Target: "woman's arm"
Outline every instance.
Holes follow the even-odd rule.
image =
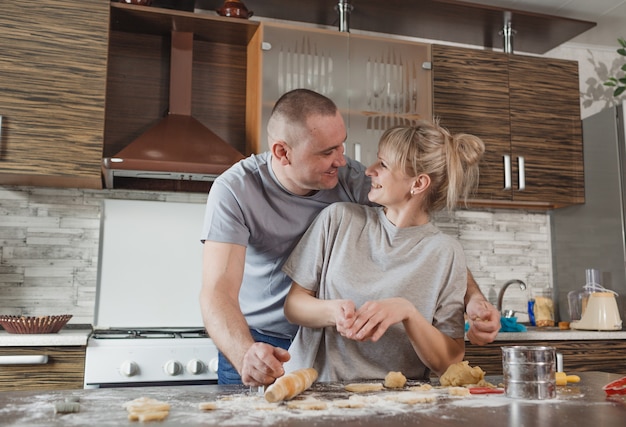
[[[288,321],[294,324],[311,328],[321,328],[329,326],[337,326],[338,330],[343,327],[354,318],[355,307],[353,302],[348,300],[322,300],[317,298],[314,291],[307,290],[293,281],[285,302],[284,309],[285,315]]]
[[[412,303],[406,299],[398,297],[376,301],[369,301],[359,308],[353,327],[346,335],[349,338],[361,341],[367,340],[378,341],[391,325],[402,322],[409,339],[417,355],[428,368],[440,377],[451,364],[463,361],[465,347],[464,338],[453,339],[441,332],[422,316]]]

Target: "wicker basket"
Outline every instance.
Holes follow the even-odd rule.
[[[8,333],[17,334],[46,334],[57,333],[73,316],[69,314],[63,315],[41,316],[26,316],[0,315],[0,324]]]

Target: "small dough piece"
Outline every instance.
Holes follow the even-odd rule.
[[[433,387],[431,384],[426,383],[416,386],[412,386],[408,388],[408,390],[413,391],[429,391],[433,389]]]
[[[450,387],[448,390],[448,394],[451,396],[460,396],[464,397],[466,396],[470,396],[471,394],[469,389],[465,387],[460,387],[454,386],[456,387]]]
[[[123,407],[127,409],[128,412],[144,412],[165,411],[169,411],[170,405],[166,402],[159,401],[155,399],[151,398],[144,397],[140,397],[132,401],[127,402],[123,404]]]
[[[128,419],[131,421],[160,421],[166,418],[169,414],[170,404],[151,398],[141,397],[134,400],[124,403],[123,406],[128,412]]]
[[[290,409],[313,410],[323,410],[328,408],[326,402],[318,400],[300,400],[298,401],[291,401],[287,403],[287,407]]]
[[[379,394],[372,394],[368,395],[360,394],[356,394],[349,396],[349,400],[359,403],[366,404],[374,404],[378,403],[381,399]]]
[[[361,401],[357,401],[353,399],[349,398],[350,399],[344,399],[332,401],[332,405],[338,408],[362,408],[365,406],[365,402]]]
[[[127,418],[131,421],[138,421],[142,422],[149,421],[161,421],[165,419],[169,415],[169,411],[153,411],[151,412],[130,412]]]
[[[55,402],[54,407],[55,413],[61,414],[70,413],[76,413],[80,411],[80,403],[76,402],[69,402],[65,401],[67,402]]]
[[[440,378],[440,382],[442,386],[462,386],[472,384],[477,384],[484,380],[485,372],[478,366],[470,367],[468,361],[463,361],[449,366],[445,373]]]
[[[384,388],[383,384],[379,383],[352,383],[345,386],[345,390],[348,391],[358,393],[362,393],[376,391],[380,391]]]
[[[206,411],[211,411],[217,409],[217,403],[215,402],[202,402],[198,404],[198,408],[201,410]]]
[[[384,380],[384,387],[389,388],[403,388],[407,381],[406,377],[400,372],[390,371],[386,376]]]
[[[269,411],[276,410],[280,408],[280,405],[277,403],[262,403],[254,405],[254,409],[256,410],[260,410]]]
[[[435,401],[437,397],[434,393],[410,392],[403,392],[399,393],[395,393],[385,397],[385,399],[401,403],[408,404],[427,403],[431,403]]]

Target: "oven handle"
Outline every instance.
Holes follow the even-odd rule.
[[[48,355],[6,355],[4,356],[0,356],[0,365],[18,365],[16,364],[25,365],[42,365],[48,363]]]

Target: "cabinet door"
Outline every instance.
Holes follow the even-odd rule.
[[[43,364],[9,364],[0,367],[0,391],[37,390],[48,390],[79,389],[83,387],[86,348],[82,346],[70,346],[42,347],[37,346],[33,347],[0,347],[0,356],[22,357],[27,356],[40,356],[44,355],[48,357],[47,362]]]
[[[59,186],[73,186],[101,188],[101,166],[104,117],[105,81],[108,36],[109,2],[98,0],[23,0],[3,2],[0,22],[0,114],[3,118],[0,144],[0,184]]]
[[[263,87],[262,139],[265,143],[261,151],[267,150],[266,125],[275,102],[286,92],[299,88],[304,88],[316,91],[332,99],[341,111],[348,127],[346,113],[349,107],[347,90],[348,84],[348,48],[349,34],[319,29],[306,29],[298,26],[276,23],[266,23],[263,27]]]
[[[486,152],[480,164],[479,188],[474,198],[488,201],[510,201],[512,196],[511,189],[505,189],[504,156],[510,155],[509,89],[508,64],[506,57],[493,52],[462,48],[434,45],[432,49],[433,75],[433,115],[452,133],[469,133],[480,137],[486,145]]]
[[[432,95],[430,71],[422,66],[431,58],[429,45],[387,38],[359,35],[328,30],[310,29],[273,23],[264,25],[263,90],[263,123],[267,123],[272,107],[280,95],[295,88],[306,88],[314,90],[331,98],[341,110],[347,127],[346,155],[367,165],[376,161],[379,138],[387,128],[398,125],[410,125],[420,118],[430,119],[432,115]]]
[[[384,131],[393,126],[411,126],[419,119],[432,120],[432,82],[431,71],[426,65],[430,60],[430,45],[378,37],[350,34],[348,63],[349,67],[349,84],[348,88],[349,113],[347,117],[349,125],[347,153],[366,165],[372,164],[378,157],[378,143]]]
[[[511,125],[513,176],[519,176],[522,171],[525,179],[525,188],[520,190],[514,182],[513,200],[517,202],[548,202],[554,206],[563,206],[580,203],[584,203],[584,177],[579,92],[578,63],[571,61],[511,56],[509,60]],[[520,157],[524,159],[525,171],[518,170]]]

